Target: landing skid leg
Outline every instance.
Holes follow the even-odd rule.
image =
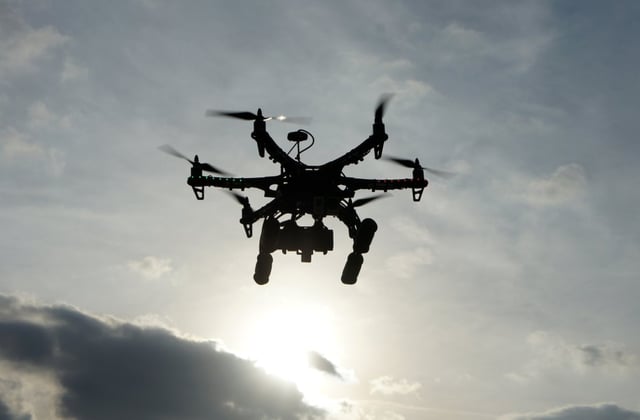
[[[268,284],[273,261],[272,255],[268,253],[260,253],[257,258],[254,275],[253,277],[255,282],[260,285]]]
[[[353,251],[360,254],[363,254],[368,252],[375,233],[377,229],[377,225],[373,219],[367,218],[362,221],[359,226],[354,239],[353,247]]]
[[[341,279],[342,283],[350,285],[355,284],[363,262],[363,258],[362,254],[352,252],[348,257],[344,268],[342,274]]]
[[[377,229],[377,224],[371,219],[367,218],[360,222],[353,208],[351,213],[346,212],[341,215],[341,219],[348,227],[350,236],[353,240],[353,252],[348,257],[342,273],[341,280],[343,284],[351,285],[356,283],[363,263],[363,258],[362,254],[368,252],[375,233]]]

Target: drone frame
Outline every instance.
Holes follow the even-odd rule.
[[[353,249],[347,259],[341,278],[343,284],[355,284],[363,262],[362,254],[367,253],[378,225],[370,218],[361,220],[355,209],[384,195],[378,195],[353,201],[356,192],[360,190],[378,191],[385,193],[391,190],[411,189],[413,201],[419,201],[428,182],[424,175],[424,169],[416,158],[412,165],[401,160],[400,164],[413,168],[412,178],[392,179],[368,179],[345,176],[343,171],[346,166],[358,164],[373,150],[375,159],[381,159],[384,145],[388,138],[382,118],[389,97],[385,97],[376,108],[372,134],[353,149],[333,160],[321,165],[307,165],[300,160],[300,142],[306,140],[307,130],[289,133],[289,139],[296,142],[298,153],[295,159],[283,150],[266,130],[266,120],[283,118],[264,117],[260,108],[256,114],[246,113],[209,111],[206,115],[222,115],[254,121],[251,137],[256,143],[260,157],[267,157],[281,167],[280,175],[253,178],[204,175],[203,171],[225,174],[209,165],[200,163],[197,156],[191,161],[173,149],[167,152],[188,160],[192,163],[191,174],[187,181],[199,201],[204,199],[206,186],[228,189],[242,206],[241,223],[248,238],[253,236],[253,224],[264,218],[259,244],[259,251],[253,278],[257,284],[266,284],[269,280],[273,259],[271,253],[280,249],[283,253],[294,251],[301,256],[302,262],[310,262],[313,252],[327,252],[333,250],[333,231],[324,226],[323,219],[328,216],[336,217],[347,226],[349,236],[353,242]],[[248,198],[232,190],[259,189],[272,200],[255,211],[251,206]],[[295,222],[308,213],[314,220],[313,226],[300,226]],[[291,134],[305,132],[305,136]]]

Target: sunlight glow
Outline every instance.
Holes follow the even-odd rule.
[[[256,321],[250,333],[250,356],[257,364],[269,373],[295,383],[304,394],[313,393],[327,375],[312,368],[309,364],[308,355],[310,351],[316,351],[324,355],[332,354],[335,350],[335,341],[328,312],[319,308],[289,308],[275,310],[263,318]]]

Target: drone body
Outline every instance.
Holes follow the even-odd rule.
[[[385,191],[411,188],[414,201],[419,201],[428,182],[424,177],[424,170],[441,175],[445,173],[420,166],[418,159],[412,161],[405,159],[387,158],[401,165],[413,169],[411,178],[399,179],[368,179],[348,177],[343,172],[344,167],[360,162],[373,149],[376,160],[382,157],[383,143],[388,139],[382,119],[388,96],[380,102],[376,110],[372,134],[358,146],[340,157],[322,165],[312,166],[301,162],[299,154],[310,147],[300,150],[300,144],[311,134],[303,129],[289,133],[288,139],[295,143],[288,154],[281,149],[266,130],[265,122],[271,119],[283,120],[287,117],[264,117],[260,108],[257,113],[208,111],[207,115],[227,116],[247,120],[253,120],[253,131],[251,136],[257,144],[259,156],[264,157],[266,153],[270,159],[281,166],[280,174],[275,176],[248,178],[203,175],[203,171],[226,175],[226,173],[206,163],[201,163],[196,155],[193,162],[169,146],[160,147],[166,152],[189,161],[192,165],[191,175],[187,180],[198,200],[204,199],[204,188],[217,187],[230,190],[232,195],[242,206],[242,215],[240,221],[248,238],[253,235],[253,224],[264,218],[259,243],[259,252],[255,268],[254,279],[257,284],[266,284],[269,280],[273,258],[271,254],[276,250],[296,252],[303,262],[310,262],[313,252],[321,252],[325,254],[333,249],[333,231],[324,226],[323,219],[328,216],[336,217],[346,225],[349,236],[353,242],[353,251],[348,257],[341,279],[344,284],[355,284],[363,262],[362,255],[368,251],[377,227],[372,219],[361,220],[355,209],[384,195],[379,195],[353,200],[355,194],[358,190]],[[232,190],[260,189],[271,201],[255,211],[251,206],[248,198]],[[301,226],[296,223],[303,215],[310,215],[314,221],[313,226]],[[297,147],[297,154],[295,158],[289,154]]]

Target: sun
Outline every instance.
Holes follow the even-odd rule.
[[[255,322],[249,333],[250,341],[249,357],[256,361],[257,365],[269,373],[296,384],[303,393],[312,391],[313,387],[322,380],[322,374],[309,366],[309,352],[314,351],[324,354],[332,354],[336,349],[336,341],[331,325],[331,318],[328,311],[318,308],[309,308],[293,307],[291,308],[274,310]]]

